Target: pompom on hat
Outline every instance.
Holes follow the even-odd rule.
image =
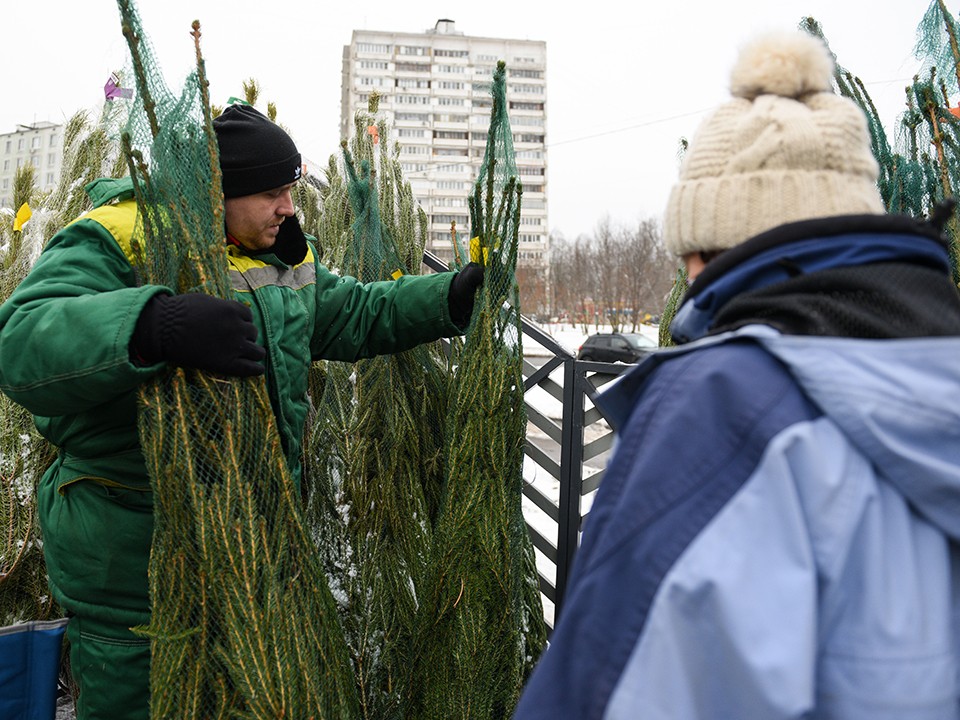
[[[218,142],[224,194],[226,198],[240,197],[274,189],[296,181],[301,177],[301,157],[294,142],[282,128],[251,106],[236,104],[228,107],[212,122]]]
[[[879,167],[871,152],[870,137],[865,115],[852,101],[833,93],[834,59],[821,40],[802,32],[765,34],[744,47],[730,76],[733,100],[717,109],[698,129],[683,159],[679,180],[670,193],[664,219],[665,246],[678,257],[696,251],[720,251],[731,248],[760,233],[789,222],[848,214],[883,214],[884,208],[877,186]]]

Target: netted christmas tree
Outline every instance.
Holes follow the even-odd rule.
[[[437,344],[353,364],[315,362],[312,384],[318,404],[307,451],[307,499],[312,528],[341,608],[366,718],[505,717],[511,712],[524,679],[545,643],[545,628],[531,546],[520,508],[525,420],[520,369],[519,320],[514,276],[520,195],[502,94],[495,110],[481,184],[472,203],[488,190],[498,195],[489,206],[476,206],[474,254],[488,260],[488,275],[466,341],[453,340],[447,358]],[[332,268],[367,281],[396,279],[419,271],[426,235],[426,216],[416,205],[374,94],[367,110],[357,114],[355,138],[328,166],[318,241]],[[471,592],[457,611],[439,610],[447,572],[452,572]],[[463,403],[474,402],[479,393],[490,399],[488,411],[467,420],[446,402],[456,394]],[[467,640],[458,629],[483,625],[488,634]],[[465,701],[484,697],[467,711]],[[503,94],[502,67],[496,85]],[[482,302],[500,310],[479,310]]]
[[[151,638],[151,713],[153,717],[356,718],[356,692],[337,611],[299,509],[299,497],[288,471],[263,377],[234,380],[176,367],[141,388],[140,435],[154,493],[154,534],[150,562],[151,623],[140,631]],[[140,214],[133,246],[144,281],[164,285],[180,293],[203,292],[222,298],[232,298],[223,234],[223,209],[218,154],[199,43],[199,23],[194,23],[197,65],[178,97],[167,89],[134,7],[126,0],[119,0],[123,29],[133,60],[138,96],[123,138]]]
[[[931,218],[946,200],[954,198],[960,185],[960,47],[960,26],[942,0],[933,0],[918,25],[914,55],[920,63],[920,70],[905,91],[905,108],[895,122],[892,140],[884,126],[873,101],[861,80],[838,62],[835,77],[840,93],[854,100],[866,114],[871,135],[872,150],[880,166],[879,189],[888,212]],[[947,222],[944,230],[949,238],[954,281],[960,285],[960,223],[954,213]],[[801,28],[825,40],[823,29],[815,19],[808,17],[801,22]]]
[[[461,263],[468,258],[485,266],[485,277],[463,347],[455,347],[446,433],[447,478],[434,534],[429,580],[421,601],[416,647],[410,669],[414,691],[409,717],[438,718],[505,718],[511,714],[525,679],[545,645],[546,633],[532,546],[521,510],[523,449],[526,421],[523,399],[522,350],[516,271],[522,188],[518,180],[506,103],[505,66],[501,60],[493,78],[491,120],[483,163],[470,200],[471,238],[467,248],[460,248]]]
[[[327,572],[339,601],[365,718],[407,718],[409,652],[416,610],[429,557],[432,523],[443,475],[442,434],[435,421],[445,413],[446,359],[437,343],[400,353],[352,362],[315,363],[314,391],[318,407],[308,444],[308,501],[319,551],[326,558]],[[368,111],[356,114],[356,138],[330,166],[319,243],[326,248],[331,266],[364,282],[404,282],[404,276],[419,274],[426,233],[426,217],[414,202],[409,183],[405,183],[375,96]]]

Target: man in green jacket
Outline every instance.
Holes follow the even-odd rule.
[[[150,643],[129,629],[149,622],[147,569],[152,533],[152,493],[137,433],[137,387],[173,364],[236,377],[265,374],[288,466],[295,481],[300,477],[301,434],[308,408],[307,377],[311,362],[320,358],[345,361],[406,350],[419,344],[459,334],[468,322],[483,269],[470,265],[462,271],[363,284],[350,277],[338,277],[319,264],[315,248],[299,228],[290,192],[301,173],[301,157],[289,135],[250,106],[234,105],[215,120],[223,179],[227,249],[235,301],[194,293],[175,295],[170,288],[139,283],[130,244],[137,213],[130,180],[99,180],[87,187],[96,208],[65,227],[49,242],[31,272],[0,310],[0,389],[33,413],[40,432],[59,449],[58,458],[39,483],[38,504],[50,583],[55,598],[70,615],[71,669],[81,689],[77,707],[79,720],[148,718]]]

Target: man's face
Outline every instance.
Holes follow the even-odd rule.
[[[291,192],[294,182],[268,191],[234,198],[226,198],[224,203],[227,232],[245,248],[252,251],[266,250],[274,245],[281,222],[295,213]]]

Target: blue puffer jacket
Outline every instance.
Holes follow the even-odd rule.
[[[957,718],[960,591],[960,336],[868,339],[787,335],[760,324],[747,325],[657,354],[634,369],[597,401],[619,428],[617,448],[586,524],[563,609],[549,646],[528,684],[514,717],[624,720],[840,718],[852,720]],[[800,259],[801,271],[888,261],[948,268],[945,249],[923,237],[850,235],[819,243],[818,261]],[[674,332],[694,338],[706,332],[717,309],[741,291],[781,281],[783,250],[755,256],[753,273],[741,264],[684,305]],[[929,307],[924,312],[958,314],[956,292],[943,307]]]

